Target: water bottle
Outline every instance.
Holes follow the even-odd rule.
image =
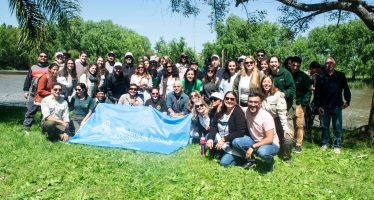
[[[206,137],[205,139],[204,134],[200,139],[201,151],[201,155],[204,155],[205,157],[206,153]]]

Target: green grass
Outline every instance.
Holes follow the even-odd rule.
[[[29,135],[25,135],[22,129],[23,108],[0,107],[0,199],[374,199],[374,178],[372,174],[374,166],[374,151],[366,142],[353,142],[347,138],[341,155],[335,155],[331,150],[324,152],[320,150],[318,145],[309,142],[305,143],[302,154],[294,156],[294,162],[290,165],[276,158],[275,171],[265,174],[261,169],[245,170],[235,166],[223,169],[216,161],[199,156],[199,145],[190,145],[170,155],[154,154],[114,148],[105,148],[81,145],[58,143],[49,143],[41,133],[39,126],[34,126]]]

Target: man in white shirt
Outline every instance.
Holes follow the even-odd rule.
[[[42,128],[47,134],[49,140],[53,141],[58,139],[62,141],[67,141],[69,138],[68,131],[69,123],[68,104],[60,95],[62,88],[61,83],[54,83],[51,90],[51,95],[44,98],[41,103],[42,117],[43,115],[42,122]]]
[[[274,162],[273,156],[277,154],[279,150],[279,139],[276,133],[275,124],[272,116],[266,111],[261,108],[261,98],[257,92],[251,92],[248,96],[248,107],[245,113],[246,116],[247,126],[249,130],[250,136],[246,136],[234,139],[232,143],[234,150],[241,153],[248,162],[242,167],[249,168],[255,164],[253,154],[263,159],[268,165],[268,169],[269,171],[273,170]]]

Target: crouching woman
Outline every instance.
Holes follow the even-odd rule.
[[[207,147],[212,154],[215,150],[222,155],[220,162],[222,166],[226,167],[232,164],[235,164],[235,160],[240,159],[241,155],[232,149],[231,143],[235,138],[242,137],[246,135],[247,129],[246,124],[245,115],[241,108],[237,104],[238,99],[236,93],[232,91],[230,91],[225,94],[223,104],[219,112],[213,117],[210,128],[207,143]]]

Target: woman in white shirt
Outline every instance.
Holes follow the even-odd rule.
[[[260,86],[260,74],[258,70],[256,60],[251,56],[247,56],[244,61],[244,66],[241,71],[240,74],[236,78],[234,82],[234,92],[238,94],[239,100],[239,105],[242,107],[247,107],[248,94],[249,94],[251,90],[258,90]]]
[[[219,86],[219,92],[222,94],[224,94],[229,91],[233,91],[234,80],[235,80],[238,74],[239,69],[240,69],[235,60],[236,59],[232,59],[227,61],[223,75],[222,79]]]
[[[144,65],[141,63],[137,66],[135,74],[134,73],[131,77],[130,84],[136,84],[138,87],[138,94],[141,96],[143,96],[143,102],[151,98],[150,91],[151,90],[153,85],[152,82],[152,77],[145,69]]]

